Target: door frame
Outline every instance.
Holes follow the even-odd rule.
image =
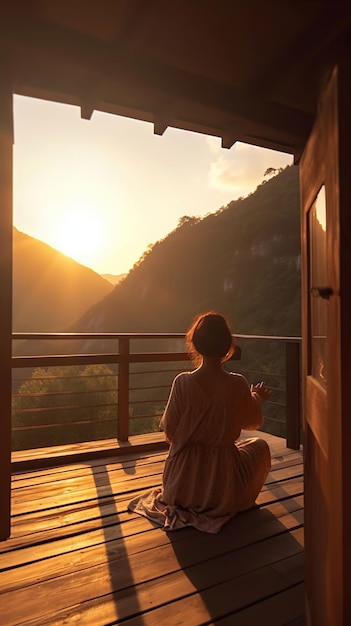
[[[347,391],[351,381],[351,292],[349,286],[351,275],[351,174],[349,153],[351,96],[350,65],[342,61],[332,72],[321,93],[318,114],[300,162],[301,202],[302,302],[302,363],[305,483],[305,533],[307,622],[313,626],[331,626],[351,623],[351,601],[349,597],[351,586],[351,545],[349,534],[351,527],[351,511],[349,489],[351,478],[349,443],[351,439],[351,399]],[[310,366],[310,293],[308,223],[308,212],[323,184],[325,186],[327,218],[327,242],[328,286],[333,290],[328,300],[327,353],[328,373],[325,393],[311,375]]]

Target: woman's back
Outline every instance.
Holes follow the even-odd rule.
[[[239,436],[242,428],[258,428],[262,422],[261,403],[259,399],[253,398],[245,378],[239,374],[229,374],[225,372],[214,380],[204,376],[200,376],[200,371],[196,371],[179,374],[174,381],[171,395],[163,416],[162,425],[174,451],[178,451],[180,447],[195,441],[201,442],[207,445],[232,445]]]
[[[210,312],[199,316],[187,333],[187,341],[195,364],[201,363],[195,371],[179,374],[174,380],[161,425],[170,444],[169,454],[165,463],[162,489],[157,489],[136,498],[129,504],[130,508],[159,522],[166,529],[174,529],[189,525],[208,532],[216,532],[235,514],[252,506],[269,470],[270,464],[269,448],[264,440],[256,438],[244,443],[236,442],[242,428],[254,429],[262,424],[261,404],[270,394],[263,382],[251,388],[243,376],[226,372],[221,364],[234,353],[234,344],[231,332],[225,318],[216,312]]]

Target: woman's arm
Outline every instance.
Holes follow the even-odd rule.
[[[250,386],[245,378],[241,376],[241,392],[240,396],[241,406],[241,428],[249,430],[254,430],[260,428],[263,422],[262,405],[271,395],[271,390],[266,387],[265,383],[261,382],[255,385]]]

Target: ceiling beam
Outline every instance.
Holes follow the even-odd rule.
[[[103,82],[115,83],[116,89],[116,98],[122,90],[135,94],[135,102],[130,102],[134,107],[141,91],[146,90],[153,91],[160,97],[171,100],[174,98],[208,107],[224,114],[238,116],[249,121],[254,121],[268,129],[272,127],[290,134],[295,134],[298,139],[305,138],[310,130],[313,116],[291,108],[251,96],[218,81],[206,79],[200,76],[143,58],[130,57],[125,52],[120,56],[115,50],[116,43],[111,44],[101,41],[97,42],[90,37],[50,24],[36,22],[32,24],[27,20],[23,24],[19,18],[13,23],[3,24],[3,36],[17,58],[17,72],[19,79],[25,81],[24,69],[26,65],[26,59],[32,57],[31,63],[36,64],[38,72],[40,65],[47,66],[53,63],[56,75],[61,65],[85,74],[87,78],[90,72],[94,77],[99,76]]]
[[[86,120],[90,120],[94,111],[96,107],[96,105],[90,101],[88,100],[83,100],[81,103],[80,107],[81,111],[81,118]]]
[[[155,116],[154,119],[154,134],[162,136],[168,127],[169,125],[168,121],[166,121],[166,119],[161,116],[159,117]]]
[[[226,135],[222,136],[221,141],[221,147],[225,149],[230,149],[237,141],[237,140],[236,136],[234,136],[227,134],[229,135]]]

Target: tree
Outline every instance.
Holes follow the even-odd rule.
[[[277,168],[270,167],[266,169],[264,173],[264,177],[269,176],[273,176],[278,174],[282,172],[284,168],[281,167]]]
[[[32,374],[31,378],[22,383],[17,392],[13,397],[12,411],[13,423],[13,449],[21,449],[108,438],[116,436],[117,408],[117,375],[112,369],[105,365],[92,364],[85,367],[77,366],[65,366],[49,368],[37,368]]]
[[[196,224],[202,219],[196,216],[191,216],[185,215],[179,218],[177,228],[180,228],[186,225],[194,225]]]

